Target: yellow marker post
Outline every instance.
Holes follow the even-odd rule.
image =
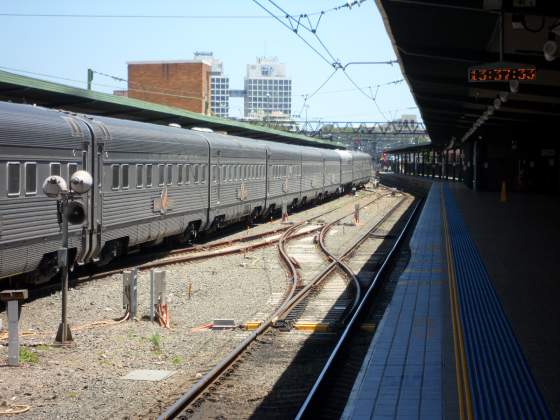
[[[501,188],[500,198],[500,202],[503,203],[507,202],[507,196],[506,185],[506,181],[502,181]]]

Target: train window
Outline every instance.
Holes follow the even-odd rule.
[[[200,165],[201,177],[201,183],[205,183],[206,181],[206,165]]]
[[[177,173],[178,177],[177,182],[180,186],[183,182],[183,166],[182,164],[178,164],[177,167]]]
[[[199,181],[199,165],[194,165],[193,170],[194,168],[194,183],[198,183]]]
[[[68,179],[70,179],[73,174],[78,170],[78,164],[76,163],[68,163]]]
[[[235,168],[235,179],[238,180],[240,179],[240,165],[236,165]]]
[[[225,180],[226,182],[229,181],[230,177],[230,165],[226,165],[224,166],[225,176]]]
[[[112,188],[113,190],[117,190],[119,188],[120,182],[120,170],[119,165],[112,165]]]
[[[19,195],[20,191],[20,163],[16,162],[8,162],[7,165],[8,175],[7,179],[8,183],[7,186],[8,192],[8,196],[15,196]]]
[[[169,164],[167,166],[167,185],[171,185],[173,180],[173,173],[172,168],[173,170],[173,165]]]
[[[216,165],[212,165],[211,168],[211,176],[212,182],[216,183],[217,181],[217,167]]]
[[[36,194],[37,190],[37,164],[34,162],[25,162],[25,191],[26,195]]]
[[[226,167],[227,166],[223,165],[221,167],[221,180],[224,181],[226,180]]]
[[[165,174],[165,165],[161,164],[159,164],[158,167],[158,184],[159,186],[163,186],[165,182],[164,176]]]
[[[146,187],[150,187],[152,186],[152,182],[153,168],[152,164],[147,164],[146,167]]]
[[[241,168],[241,179],[244,180],[246,179],[247,171],[246,165],[242,165]]]
[[[51,176],[55,175],[60,176],[61,174],[61,164],[59,163],[50,163],[50,174]]]
[[[129,187],[129,165],[127,164],[123,164],[122,167],[122,185],[123,189],[128,189]]]
[[[143,165],[139,164],[137,164],[136,167],[136,179],[137,177],[136,183],[136,187],[138,188],[142,188],[143,186]]]
[[[191,165],[185,165],[185,183],[188,184],[190,183],[191,173]]]

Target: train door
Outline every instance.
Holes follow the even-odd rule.
[[[103,177],[103,163],[106,143],[110,140],[110,134],[106,127],[100,122],[80,118],[88,127],[90,131],[92,139],[89,153],[83,155],[82,167],[92,175],[93,185],[88,195],[87,210],[89,236],[87,250],[80,259],[85,262],[91,261],[92,259],[97,260],[102,248],[102,199]]]

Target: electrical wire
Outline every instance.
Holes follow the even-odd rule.
[[[0,66],[0,69],[6,70],[11,72],[15,72],[37,76],[45,77],[58,80],[62,80],[71,82],[78,83],[82,85],[86,83],[85,81],[43,73],[29,71],[21,69],[17,69],[3,66]],[[162,95],[167,96],[188,99],[204,100],[202,97],[190,96],[177,94],[167,93],[159,91],[143,89],[131,88],[127,88],[128,91],[140,92],[142,93]],[[123,87],[114,85],[106,84],[96,82],[92,82],[92,85],[119,90]],[[93,73],[102,74],[115,79],[119,79],[126,82],[126,79],[122,79],[115,76],[108,75],[98,72]]]
[[[281,24],[293,32],[318,54],[320,55],[322,59],[337,70],[340,68],[348,80],[353,84],[356,89],[373,102],[376,108],[384,120],[388,121],[386,116],[379,106],[376,100],[377,92],[379,90],[379,86],[377,86],[376,94],[369,94],[358,85],[350,76],[346,70],[347,65],[343,66],[338,59],[334,57],[334,56],[318,35],[316,29],[310,26],[309,28],[301,23],[301,18],[306,15],[300,15],[300,19],[296,19],[282,8],[273,0],[269,0],[267,1],[283,13],[290,23],[290,25],[288,25],[277,17],[275,17]],[[299,26],[301,26],[313,34],[316,39],[326,52],[333,62],[331,62],[298,33]],[[364,64],[393,64],[396,60],[388,60],[390,61],[378,62],[364,62]],[[266,8],[256,0],[252,0],[271,15],[274,16],[273,13]],[[302,106],[302,112],[305,107],[309,98],[304,96],[304,102]],[[292,21],[296,23],[296,27],[294,28]],[[331,78],[334,73],[333,72],[327,81]]]
[[[355,89],[345,89],[330,91],[326,91],[318,92],[317,95],[335,94],[340,93],[354,92],[358,90],[359,89],[353,88]],[[395,85],[404,82],[404,79],[400,79],[398,80],[392,81],[380,84],[373,86],[373,87],[380,87],[390,85]],[[310,95],[308,94],[297,94],[294,96],[300,96],[302,97]],[[367,88],[371,90],[372,86],[364,86],[360,87],[363,89]]]
[[[385,121],[389,121],[388,119],[377,103],[376,97],[372,95],[370,96],[366,91],[359,87],[357,83],[351,78],[347,71],[343,69],[343,73],[346,77],[362,94],[373,102],[376,108],[382,117]]]
[[[298,33],[294,32],[300,39],[318,55],[320,56],[322,60],[326,62],[330,66],[334,66],[334,64],[332,63],[312,45],[304,38]],[[291,31],[293,32],[293,29],[280,19],[264,6],[257,0],[251,0],[273,17],[285,27]]]
[[[194,20],[198,19],[202,20],[219,19],[270,19],[270,16],[262,15],[183,15],[120,15],[116,14],[114,15],[106,14],[108,15],[96,14],[50,14],[16,13],[0,13],[0,17],[31,17],[54,18],[80,18],[103,19],[107,18],[130,19],[190,19]]]
[[[0,17],[29,17],[52,18],[81,18],[104,19],[108,18],[129,19],[190,19],[194,20],[198,19],[202,20],[219,19],[271,19],[273,16],[259,15],[135,15],[113,14],[79,14],[71,13],[67,14],[45,13],[13,13],[8,12],[4,13],[0,13]],[[302,13],[301,16],[314,16],[321,15],[346,8],[350,9],[356,5],[360,5],[367,0],[357,0],[342,4],[339,6],[328,9],[310,13]]]
[[[333,71],[323,83],[314,91],[310,94],[303,95],[304,97],[304,101],[301,109],[299,113],[300,116],[308,102],[308,101],[320,91],[332,78],[338,70],[336,67]]]

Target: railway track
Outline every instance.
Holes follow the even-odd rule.
[[[96,269],[91,267],[87,268],[94,273],[81,275],[83,269],[79,268],[71,275],[70,286],[74,287],[88,281],[101,279],[120,274],[124,271],[133,267],[143,270],[161,267],[171,264],[191,262],[240,253],[248,253],[252,251],[277,244],[283,233],[289,229],[292,225],[283,225],[266,231],[242,236],[232,239],[217,240],[209,243],[175,249],[168,251],[157,250],[134,254],[117,263],[117,267],[108,269]],[[60,288],[59,281],[34,287],[30,291],[31,298],[40,297],[54,292]],[[336,206],[309,218],[305,221],[318,220],[340,209]],[[388,190],[382,193],[370,190],[379,196],[389,194]],[[343,204],[344,207],[353,205],[356,200]],[[361,202],[368,199],[362,196],[356,201]],[[361,207],[367,206],[369,201]],[[306,235],[306,231],[299,234]]]
[[[298,269],[300,263],[289,253],[288,244],[304,226],[304,222],[293,225],[283,233],[278,242],[278,250],[290,280],[290,285],[282,302],[272,316],[262,322],[255,323],[256,329],[234,350],[161,415],[159,419],[216,416],[233,413],[213,405],[209,408],[207,402],[218,399],[227,401],[233,405],[245,405],[244,414],[252,412],[259,414],[251,401],[234,401],[221,394],[221,382],[228,382],[228,395],[230,387],[249,387],[256,369],[268,369],[281,366],[286,367],[298,354],[303,355],[302,342],[309,340],[319,342],[319,347],[315,346],[305,365],[307,379],[301,382],[301,377],[290,385],[276,391],[281,394],[282,415],[295,414],[312,384],[308,380],[319,374],[323,363],[330,356],[326,349],[330,349],[336,337],[334,325],[341,326],[359,304],[361,287],[359,279],[345,261],[385,223],[404,202],[406,198],[401,198],[385,215],[372,226],[368,226],[365,232],[338,256],[326,247],[325,238],[330,229],[351,214],[345,215],[321,227],[316,240],[328,262],[311,278],[304,278]],[[317,335],[286,334],[281,332],[292,328],[311,305],[315,305],[315,314],[327,320],[326,333]],[[338,313],[325,318],[329,311],[326,303],[328,299],[332,308],[334,299],[340,303]],[[279,411],[260,412],[265,417],[272,415],[278,417]],[[260,395],[252,400],[263,402],[268,396]],[[336,272],[336,282],[325,281]],[[384,196],[380,196],[362,207],[366,207]],[[276,376],[283,376],[284,369],[280,369]],[[354,294],[349,290],[354,288]]]
[[[355,379],[375,332],[375,328],[382,316],[389,302],[399,275],[406,266],[409,255],[408,250],[399,250],[399,246],[411,232],[408,227],[412,225],[422,202],[417,202],[412,211],[402,230],[388,251],[386,257],[371,282],[363,292],[363,297],[352,314],[316,380],[295,416],[296,419],[328,418],[339,418],[343,413],[347,399],[352,389]],[[381,290],[384,280],[386,284]]]

